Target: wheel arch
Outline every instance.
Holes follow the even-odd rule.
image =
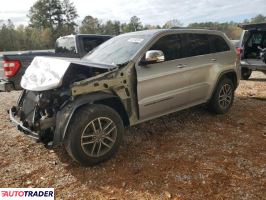
[[[78,98],[64,106],[64,108],[60,110],[57,114],[56,119],[56,123],[57,125],[54,134],[54,145],[60,144],[64,139],[70,122],[75,113],[80,109],[81,109],[86,106],[94,104],[99,104],[108,106],[114,109],[120,116],[123,122],[125,127],[130,125],[129,118],[128,116],[125,108],[119,97],[113,94],[104,92],[96,92],[89,94],[80,96]]]
[[[226,77],[226,78],[230,78],[228,79],[232,80],[234,87],[234,91],[236,89],[238,85],[238,81],[236,72],[232,70],[232,71],[225,72],[223,75],[222,73],[222,75],[219,80],[219,81]]]
[[[215,88],[213,89],[215,89],[220,81],[224,78],[230,78],[228,79],[232,80],[234,87],[234,89],[236,89],[238,85],[238,81],[237,74],[234,70],[229,70],[222,72],[218,77],[218,78],[216,82]]]
[[[222,72],[218,77],[216,81],[215,86],[212,91],[210,100],[212,98],[218,85],[221,80],[225,78],[230,78],[228,79],[232,80],[234,87],[234,91],[237,88],[239,83],[237,74],[235,70],[229,70]]]

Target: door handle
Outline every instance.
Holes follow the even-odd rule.
[[[211,61],[218,61],[216,60],[218,59],[215,58],[211,59]]]

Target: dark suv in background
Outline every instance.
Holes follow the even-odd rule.
[[[265,73],[266,75],[266,23],[258,23],[256,24],[249,24],[239,25],[239,27],[243,29],[243,32],[241,36],[239,46],[237,49],[239,54],[240,54],[241,60],[241,69],[242,79],[246,80],[250,77],[253,70],[261,71]]]

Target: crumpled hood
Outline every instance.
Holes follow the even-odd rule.
[[[82,65],[86,67],[105,68],[110,70],[115,68],[118,66],[110,65],[106,65],[95,63],[91,63],[88,61],[82,59],[70,58],[43,57],[35,57],[30,65],[26,70],[22,78],[21,83],[21,87],[27,90],[36,91],[41,91],[53,89],[60,87],[62,84],[63,78],[67,70],[71,64],[75,64]]]

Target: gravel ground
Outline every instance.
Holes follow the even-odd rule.
[[[47,150],[40,144],[36,143],[22,134],[9,122],[6,110],[16,103],[19,92],[1,93],[0,98],[0,187],[55,187],[56,199],[188,199],[266,199],[266,91],[266,75],[256,71],[248,81],[241,81],[240,85],[236,92],[235,102],[230,112],[224,115],[214,115],[209,113],[202,108],[195,108],[177,113],[144,123],[129,129],[125,135],[124,141],[116,157],[95,167],[84,168],[72,161],[62,147],[52,150]]]

